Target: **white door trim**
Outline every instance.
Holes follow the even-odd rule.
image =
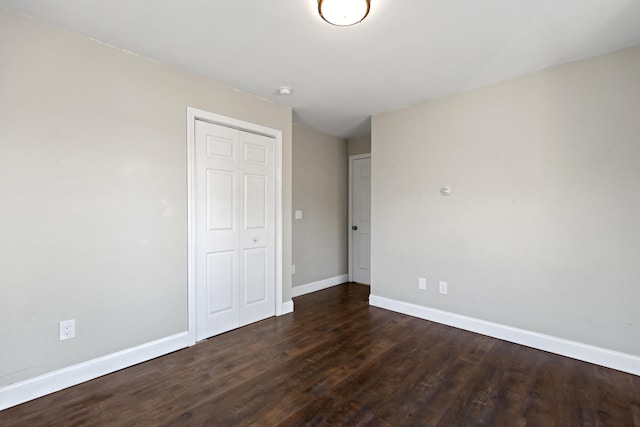
[[[353,184],[352,180],[353,166],[354,161],[361,159],[371,158],[371,153],[362,154],[349,156],[348,185],[348,231],[348,279],[350,282],[353,281],[352,273],[352,261],[353,263],[352,254],[352,232],[351,228],[353,224],[352,220],[353,218],[353,190],[352,188]]]
[[[187,107],[187,210],[188,244],[187,248],[188,262],[188,341],[190,346],[196,344],[196,299],[195,262],[195,211],[194,207],[195,189],[195,120],[201,120],[220,125],[269,136],[275,139],[276,174],[275,193],[275,314],[279,316],[291,310],[283,310],[282,296],[283,292],[282,267],[282,131],[198,109]]]

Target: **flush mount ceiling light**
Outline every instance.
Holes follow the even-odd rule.
[[[333,25],[340,26],[349,26],[360,22],[368,15],[370,7],[370,0],[318,0],[318,10],[321,17],[327,22]]]

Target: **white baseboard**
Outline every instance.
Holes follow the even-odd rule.
[[[369,301],[371,306],[382,308],[419,318],[432,321],[511,342],[614,369],[636,375],[640,375],[640,357],[538,333],[448,312],[382,297],[370,295]]]
[[[8,408],[102,376],[155,358],[183,348],[188,347],[188,333],[184,332],[102,357],[41,375],[37,377],[5,386],[0,388],[0,411]]]
[[[296,297],[310,293],[325,289],[338,285],[342,284],[348,281],[348,274],[345,274],[337,276],[303,285],[292,287],[292,297]]]
[[[288,314],[294,312],[294,304],[292,300],[290,300],[282,303],[281,313],[278,314],[278,316]]]

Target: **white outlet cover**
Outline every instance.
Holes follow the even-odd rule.
[[[445,281],[439,281],[439,292],[442,294],[447,294],[448,292],[448,283]]]
[[[70,339],[75,337],[75,319],[69,319],[71,320],[60,321],[59,328],[59,341]]]
[[[418,286],[420,290],[426,290],[427,287],[426,278],[420,277]]]

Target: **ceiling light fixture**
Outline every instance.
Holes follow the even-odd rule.
[[[293,89],[287,86],[283,86],[279,88],[278,93],[283,96],[288,96],[292,94],[293,93]]]
[[[321,17],[327,22],[333,25],[340,26],[348,26],[356,24],[362,21],[368,15],[370,8],[370,0],[318,0],[318,11]]]

